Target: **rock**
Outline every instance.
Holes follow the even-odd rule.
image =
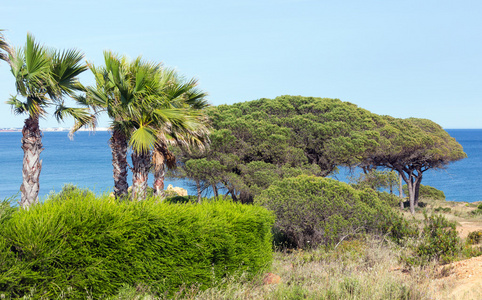
[[[179,196],[188,196],[188,194],[187,190],[180,187],[174,187],[170,184],[169,184],[166,190],[166,195]]]
[[[264,285],[275,284],[277,284],[281,282],[281,277],[273,273],[267,273],[264,278],[263,281]]]

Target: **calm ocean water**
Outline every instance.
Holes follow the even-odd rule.
[[[112,164],[111,152],[108,141],[110,137],[110,132],[78,132],[72,141],[68,138],[67,132],[44,132],[42,141],[44,148],[41,154],[42,164],[42,169],[40,177],[40,191],[39,196],[42,200],[51,190],[60,191],[63,185],[67,183],[72,183],[80,187],[85,187],[93,190],[98,194],[113,191]],[[0,199],[17,194],[22,182],[22,167],[23,151],[21,147],[21,132],[0,132]],[[181,180],[166,180],[165,185],[171,184],[187,188],[190,194],[195,194],[188,182]],[[129,173],[129,183],[133,182]],[[149,182],[152,187],[152,177]]]
[[[112,175],[111,154],[108,142],[110,132],[98,132],[94,133],[84,132],[77,133],[73,141],[69,140],[66,132],[45,132],[43,138],[44,150],[41,155],[43,166],[40,181],[40,198],[44,197],[52,190],[59,191],[64,183],[73,183],[80,187],[86,187],[93,190],[99,194],[103,192],[111,192],[113,183]],[[478,188],[482,185],[482,129],[450,129],[446,131],[456,139],[463,147],[469,158],[449,165],[445,170],[430,170],[425,172],[422,184],[433,186],[445,192],[447,200],[473,202],[482,200],[482,189]],[[18,193],[22,178],[21,172],[23,151],[20,147],[21,132],[0,132],[0,200]],[[166,184],[187,188],[190,194],[195,194],[195,188],[186,180],[166,180]],[[152,186],[152,177],[148,183]]]

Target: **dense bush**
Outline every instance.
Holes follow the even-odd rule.
[[[444,192],[433,187],[421,184],[420,186],[419,193],[419,198],[422,199],[441,200],[445,200],[446,198]],[[408,194],[408,190],[407,185],[403,185],[403,191],[407,196]]]
[[[377,192],[377,194],[380,200],[388,204],[389,206],[399,208],[400,206],[400,197],[390,193],[383,191],[381,192]]]
[[[300,176],[295,178],[287,178],[273,184],[259,196],[255,198],[255,202],[273,211],[277,218],[274,228],[275,240],[284,241],[290,246],[294,246],[304,248],[321,244],[331,244],[336,243],[342,238],[356,233],[382,231],[403,234],[397,231],[402,226],[392,226],[394,222],[402,222],[401,217],[393,212],[389,206],[378,198],[376,192],[370,189],[362,190],[357,190],[346,184],[332,179],[309,176]]]
[[[158,293],[170,294],[179,286],[196,284],[202,288],[206,288],[225,276],[243,272],[253,274],[269,265],[272,253],[271,227],[274,221],[273,214],[263,208],[221,201],[202,204],[177,204],[159,203],[152,199],[140,202],[118,202],[106,196],[98,198],[79,189],[73,189],[56,197],[52,196],[45,203],[34,206],[28,210],[18,209],[1,224],[0,233],[0,291],[10,297],[23,297],[33,289],[36,295],[46,298],[53,298],[62,293],[68,298],[85,299],[89,295],[95,299],[114,294],[123,286],[149,285],[158,288]]]

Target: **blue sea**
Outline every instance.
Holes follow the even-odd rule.
[[[76,134],[73,140],[69,140],[67,132],[44,132],[43,139],[44,151],[40,154],[43,162],[40,180],[40,199],[44,198],[51,191],[59,191],[64,184],[70,183],[93,190],[98,194],[111,192],[113,185],[111,155],[108,141],[110,137],[110,132],[80,132]],[[482,189],[478,189],[482,184],[482,129],[447,129],[448,133],[455,138],[463,147],[469,158],[450,164],[445,170],[430,170],[424,173],[422,184],[436,187],[445,193],[447,200],[473,202],[482,200]],[[22,179],[22,162],[23,152],[20,146],[21,132],[0,132],[0,200],[18,194]],[[166,188],[168,184],[186,188],[190,194],[195,194],[195,188],[188,180],[172,180],[166,179]],[[152,177],[148,183],[152,186]]]
[[[41,200],[52,191],[60,191],[64,184],[71,183],[83,188],[88,188],[99,194],[113,192],[113,177],[112,156],[109,144],[110,132],[100,131],[95,133],[87,132],[80,132],[76,133],[73,140],[68,139],[68,132],[44,132],[42,141],[44,149],[41,154],[42,164],[42,169],[40,177],[40,191],[39,196]],[[21,147],[21,132],[0,132],[0,200],[18,194],[22,181],[22,167],[23,151]],[[166,187],[170,184],[188,189],[189,194],[194,194],[195,190],[188,181],[167,179],[164,183]],[[133,182],[129,171],[129,183]],[[153,179],[151,177],[149,183],[151,187]]]

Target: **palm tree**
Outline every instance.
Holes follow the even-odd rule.
[[[207,121],[201,110],[209,106],[205,98],[207,94],[196,89],[197,84],[197,80],[193,79],[186,82],[177,76],[173,71],[167,75],[172,78],[161,85],[164,90],[163,93],[169,99],[169,103],[174,107],[183,108],[184,110],[186,121],[181,127],[168,124],[158,124],[162,126],[157,128],[157,139],[154,148],[152,157],[154,178],[153,190],[155,196],[163,196],[165,173],[166,166],[170,169],[176,169],[176,159],[173,153],[169,150],[168,145],[176,145],[188,149],[192,147],[203,149],[208,142],[208,129],[206,125]]]
[[[183,127],[186,118],[183,114],[183,109],[179,109],[166,94],[164,86],[170,79],[171,71],[163,69],[161,65],[143,61],[140,57],[130,63],[125,57],[120,57],[110,52],[104,52],[105,67],[97,68],[91,64],[90,68],[96,77],[96,86],[86,88],[86,98],[79,97],[79,101],[89,105],[98,113],[106,111],[111,120],[111,127],[113,132],[111,140],[111,146],[113,155],[114,177],[114,192],[116,197],[123,197],[127,195],[127,154],[128,146],[132,147],[133,199],[144,199],[147,186],[147,179],[151,164],[151,151],[156,143],[158,128],[165,127]]]
[[[135,82],[135,78],[125,57],[120,57],[109,51],[105,51],[104,54],[105,67],[96,67],[93,65],[88,65],[95,77],[96,83],[95,87],[86,87],[86,97],[78,97],[78,101],[83,102],[93,108],[97,114],[106,112],[111,120],[112,135],[110,141],[110,145],[112,153],[112,157],[114,185],[114,193],[116,198],[122,198],[126,196],[128,192],[127,173],[128,164],[127,162],[128,140],[130,133],[129,122],[130,118],[129,114],[133,114],[138,91],[132,90],[132,82]]]
[[[148,174],[151,168],[151,152],[154,151],[158,155],[166,153],[164,157],[168,157],[168,150],[165,146],[167,141],[166,136],[175,140],[179,140],[175,133],[187,132],[191,132],[196,129],[189,108],[177,108],[173,100],[162,93],[156,93],[148,97],[141,100],[138,107],[139,118],[132,121],[132,134],[129,140],[129,144],[132,149],[132,165],[133,178],[132,195],[133,199],[144,199],[146,195]]]
[[[7,61],[15,78],[16,90],[17,94],[9,99],[6,103],[11,105],[15,114],[23,114],[27,116],[22,131],[22,147],[24,151],[23,166],[23,182],[21,186],[21,198],[20,205],[25,208],[38,201],[39,179],[42,165],[40,154],[42,150],[42,135],[39,125],[39,119],[46,116],[48,107],[55,106],[54,117],[60,122],[67,116],[73,116],[81,125],[89,122],[91,116],[86,108],[72,108],[66,107],[63,100],[64,96],[73,96],[81,87],[77,76],[87,69],[81,62],[83,54],[76,50],[68,50],[60,52],[49,49],[36,43],[32,35],[28,34],[25,46],[14,51],[9,52]],[[24,97],[24,101],[18,100],[18,96]]]

